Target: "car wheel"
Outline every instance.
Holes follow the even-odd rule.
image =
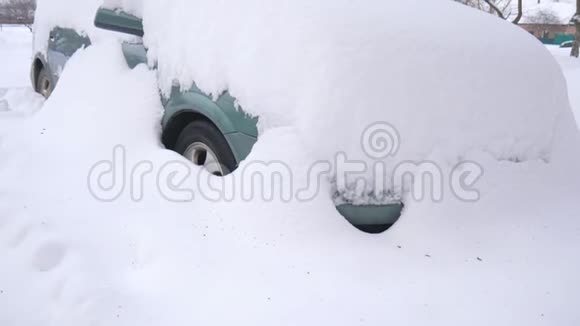
[[[175,150],[196,165],[204,167],[209,173],[218,176],[224,176],[229,174],[237,168],[237,164],[234,155],[222,133],[214,126],[211,123],[201,120],[190,122],[181,132],[176,143]]]
[[[51,94],[52,90],[52,83],[49,77],[48,71],[45,68],[41,68],[41,69],[38,75],[36,83],[36,91],[40,94],[46,98],[49,98]]]

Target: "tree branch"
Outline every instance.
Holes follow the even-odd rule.
[[[514,24],[518,24],[521,19],[523,15],[523,0],[518,0],[518,13],[516,17],[513,22]]]
[[[491,0],[484,0],[484,2],[488,4],[493,11],[496,12],[496,13],[500,18],[505,20],[505,17],[503,13],[496,5],[491,2]],[[521,4],[521,0],[519,0],[520,2]]]

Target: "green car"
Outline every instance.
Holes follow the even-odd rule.
[[[215,176],[224,176],[234,171],[243,160],[248,156],[257,140],[258,135],[257,124],[258,119],[250,116],[236,106],[234,98],[226,91],[215,101],[195,86],[185,92],[174,86],[170,96],[161,98],[165,111],[162,123],[162,141],[166,148],[176,151],[197,165],[203,167]],[[69,58],[79,49],[91,45],[90,39],[70,29],[56,27],[50,34],[46,57],[42,54],[37,54],[32,65],[31,77],[33,86],[37,92],[48,98],[57,84],[59,75]],[[144,34],[142,19],[119,10],[100,8],[96,14],[95,26],[102,29],[119,32],[136,36],[135,41],[122,43],[123,52],[129,67],[133,68],[140,64],[147,64],[147,51],[141,39]],[[401,214],[402,204],[378,206],[357,206],[344,204],[337,207],[338,211],[354,225],[364,231],[375,233],[382,232],[394,224]]]
[[[195,86],[184,93],[176,87],[169,97],[162,99],[165,109],[162,139],[165,146],[185,156],[195,164],[204,167],[214,175],[223,176],[233,172],[241,161],[246,158],[257,140],[257,118],[251,117],[235,106],[234,99],[226,92],[214,101]],[[78,49],[91,45],[90,38],[80,35],[74,30],[63,28],[54,28],[50,34],[47,55],[37,54],[32,67],[32,82],[36,91],[46,97],[50,96],[67,61]],[[137,17],[109,9],[99,9],[95,21],[96,26],[103,29],[125,33],[141,37],[143,33],[142,21]],[[146,49],[141,41],[123,42],[123,51],[128,65],[132,68],[147,61]]]

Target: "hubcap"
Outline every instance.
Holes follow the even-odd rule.
[[[208,146],[199,142],[197,142],[190,145],[186,150],[184,154],[185,157],[196,165],[201,166],[205,169],[210,173],[217,176],[224,176],[224,171],[215,154]]]
[[[50,82],[49,80],[45,78],[46,79],[41,80],[40,88],[40,92],[44,97],[48,98],[50,95]]]

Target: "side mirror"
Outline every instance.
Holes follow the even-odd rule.
[[[97,12],[95,19],[95,26],[102,29],[124,33],[141,37],[144,35],[142,19],[138,17],[128,14],[122,11],[104,8],[100,8]]]

